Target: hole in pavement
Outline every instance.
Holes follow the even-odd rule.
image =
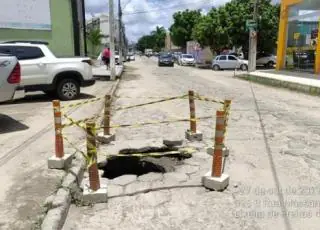
[[[119,157],[115,156],[111,158],[104,162],[98,164],[99,169],[103,170],[104,172],[102,176],[109,179],[113,179],[122,175],[131,174],[139,176],[152,172],[158,173],[162,173],[171,172],[175,170],[175,166],[183,164],[182,160],[191,157],[191,155],[189,156],[184,155],[178,152],[175,154],[170,154],[170,156],[157,157],[153,156],[138,157],[136,156],[130,156],[130,154],[134,154],[136,152],[131,152],[131,150],[123,150],[122,154],[126,153],[129,156],[123,156]],[[149,150],[143,153],[139,152],[141,154],[153,153]],[[161,153],[158,148],[156,153]],[[167,153],[163,149],[163,154]]]

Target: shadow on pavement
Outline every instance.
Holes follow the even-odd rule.
[[[2,114],[0,114],[0,134],[8,133],[12,132],[21,131],[28,129],[29,127],[16,120],[9,116]]]
[[[125,81],[133,81],[138,79],[142,77],[138,74],[128,73],[124,73],[122,77],[122,80]]]
[[[2,103],[5,104],[16,104],[33,103],[50,102],[55,99],[56,99],[55,97],[51,97],[45,94],[33,94],[31,95],[27,95],[23,98],[15,100],[12,102]],[[81,93],[78,98],[77,98],[73,100],[90,99],[95,98],[95,96],[89,94]],[[72,99],[71,101],[73,101]]]

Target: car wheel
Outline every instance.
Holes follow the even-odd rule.
[[[267,64],[267,68],[273,68],[274,64],[274,62],[273,61],[269,61]]]
[[[245,64],[241,64],[240,68],[242,71],[246,71],[248,68],[249,67]]]
[[[80,93],[80,86],[78,82],[76,80],[72,79],[63,79],[58,83],[57,92],[58,97],[62,100],[70,100],[74,99],[78,97]]]
[[[220,70],[220,67],[217,65],[213,65],[212,69],[216,71]]]

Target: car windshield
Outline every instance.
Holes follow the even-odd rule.
[[[184,58],[193,58],[193,56],[191,55],[186,54],[181,56]]]
[[[169,54],[161,54],[161,56],[159,57],[164,58],[171,58],[171,55]]]

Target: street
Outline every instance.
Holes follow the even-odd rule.
[[[48,97],[40,92],[36,92],[14,102],[0,105],[0,121],[1,125],[0,130],[1,135],[0,140],[1,151],[0,156],[0,175],[2,186],[0,192],[0,229],[31,229],[32,224],[37,221],[38,217],[45,209],[43,206],[45,199],[55,192],[60,185],[65,172],[61,170],[48,170],[47,159],[54,154],[54,136],[52,99]],[[113,83],[105,81],[97,81],[95,85],[83,90],[79,100],[66,102],[62,102],[62,106],[103,96],[111,89]],[[66,108],[67,114],[75,119],[83,119],[101,112],[102,106],[102,101],[95,102],[78,107]],[[73,142],[83,144],[85,136],[82,130],[76,127],[70,127],[65,130],[64,134]],[[68,143],[65,143],[65,148],[69,147]]]
[[[320,168],[318,146],[320,139],[318,112],[320,105],[318,98],[282,89],[259,85],[233,78],[234,71],[216,71],[177,66],[172,67],[158,67],[155,59],[143,57],[128,63],[117,94],[118,98],[114,107],[118,107],[152,101],[152,99],[135,99],[135,97],[166,97],[183,95],[192,89],[197,93],[212,98],[232,100],[230,118],[227,131],[226,146],[231,150],[225,172],[230,175],[230,185],[224,192],[210,192],[201,186],[201,177],[211,169],[212,157],[205,153],[207,147],[212,146],[215,119],[202,120],[198,122],[198,129],[204,134],[204,142],[189,144],[199,149],[191,159],[185,160],[185,164],[176,167],[176,172],[171,172],[170,189],[162,189],[168,182],[166,174],[160,177],[153,174],[137,177],[123,177],[122,181],[108,180],[109,188],[118,189],[109,200],[107,204],[97,204],[92,207],[79,207],[72,204],[63,230],[78,229],[226,229],[319,229],[320,185],[317,181]],[[152,121],[189,118],[188,100],[176,100],[125,110],[113,113],[112,124],[131,124]],[[171,123],[129,128],[119,128],[115,130],[117,141],[143,140],[153,138],[168,138],[183,139],[185,130],[189,128],[189,123]],[[196,113],[198,117],[214,115],[219,105],[208,102],[196,101]],[[150,188],[149,192],[138,192],[141,187]],[[125,196],[130,192],[137,192],[133,195]],[[30,159],[18,159],[22,162]],[[12,167],[18,162],[12,162]]]

